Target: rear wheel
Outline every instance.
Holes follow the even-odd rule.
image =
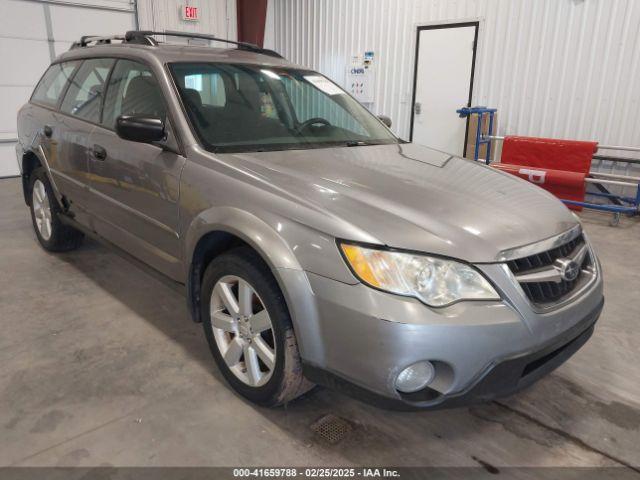
[[[274,406],[291,401],[314,386],[304,378],[295,336],[286,303],[277,283],[268,267],[256,253],[249,248],[242,247],[231,251],[213,260],[205,272],[202,287],[201,313],[205,332],[213,357],[228,383],[239,393],[255,403],[266,406]]]
[[[77,248],[81,243],[83,237],[82,233],[61,222],[59,216],[61,211],[55,198],[44,168],[40,167],[34,170],[30,178],[30,187],[31,197],[30,206],[32,221],[36,235],[42,247],[49,251],[61,252]]]

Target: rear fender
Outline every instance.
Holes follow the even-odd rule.
[[[45,152],[41,145],[37,144],[35,137],[34,140],[29,148],[25,150],[19,142],[16,146],[16,154],[19,161],[23,186],[23,192],[26,205],[30,205],[29,190],[29,186],[31,169],[27,169],[25,163],[29,155],[35,156],[41,165],[44,167],[45,171],[53,190],[55,198],[61,210],[66,211],[63,198],[51,172],[48,160]]]

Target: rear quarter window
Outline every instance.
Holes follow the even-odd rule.
[[[32,102],[48,106],[55,107],[65,88],[79,63],[78,61],[73,61],[69,62],[59,63],[50,66],[45,73],[36,87],[31,98]]]

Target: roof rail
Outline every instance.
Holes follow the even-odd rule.
[[[283,58],[280,54],[272,50],[262,48],[254,44],[245,42],[240,42],[221,38],[205,34],[184,32],[170,31],[166,31],[162,32],[158,31],[127,31],[124,38],[127,43],[144,43],[154,42],[153,45],[158,43],[151,37],[154,35],[162,35],[189,38],[195,38],[237,45],[239,49],[255,52],[279,58]]]
[[[88,46],[90,43],[101,44],[111,44],[111,40],[118,40],[125,41],[125,37],[121,35],[107,36],[88,35],[86,36],[82,36],[79,41],[72,43],[70,50],[77,48],[84,47]]]
[[[80,40],[71,45],[70,50],[89,46],[91,44],[99,45],[104,44],[111,44],[113,40],[119,40],[123,43],[141,44],[145,45],[154,46],[158,45],[158,41],[153,38],[154,35],[160,35],[189,38],[195,38],[221,42],[235,45],[240,49],[279,58],[283,58],[280,54],[272,50],[263,48],[251,43],[235,41],[216,37],[211,35],[195,33],[172,31],[143,31],[133,30],[126,32],[124,36],[120,35],[108,36],[98,36],[94,35],[82,36]]]

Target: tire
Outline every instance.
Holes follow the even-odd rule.
[[[38,241],[45,250],[53,252],[61,252],[76,249],[81,243],[84,235],[77,230],[61,222],[59,217],[62,213],[44,168],[40,167],[32,172],[29,183],[30,207],[32,222]]]
[[[269,268],[256,252],[247,247],[240,247],[216,257],[208,266],[203,277],[201,293],[201,316],[206,337],[216,364],[228,383],[241,395],[252,402],[262,406],[274,407],[289,402],[311,389],[314,385],[305,379],[302,373],[302,366],[290,315],[283,295]],[[223,299],[227,292],[232,294],[238,308],[233,311]],[[251,298],[248,317],[242,315],[242,298]],[[245,296],[239,292],[247,288],[253,291]],[[271,328],[258,333],[268,322]],[[266,354],[265,344],[273,356]],[[242,354],[235,354],[242,347]],[[212,323],[212,310],[215,318]],[[218,328],[222,323],[225,328]],[[258,369],[252,368],[257,363]],[[269,364],[274,365],[270,371]]]

